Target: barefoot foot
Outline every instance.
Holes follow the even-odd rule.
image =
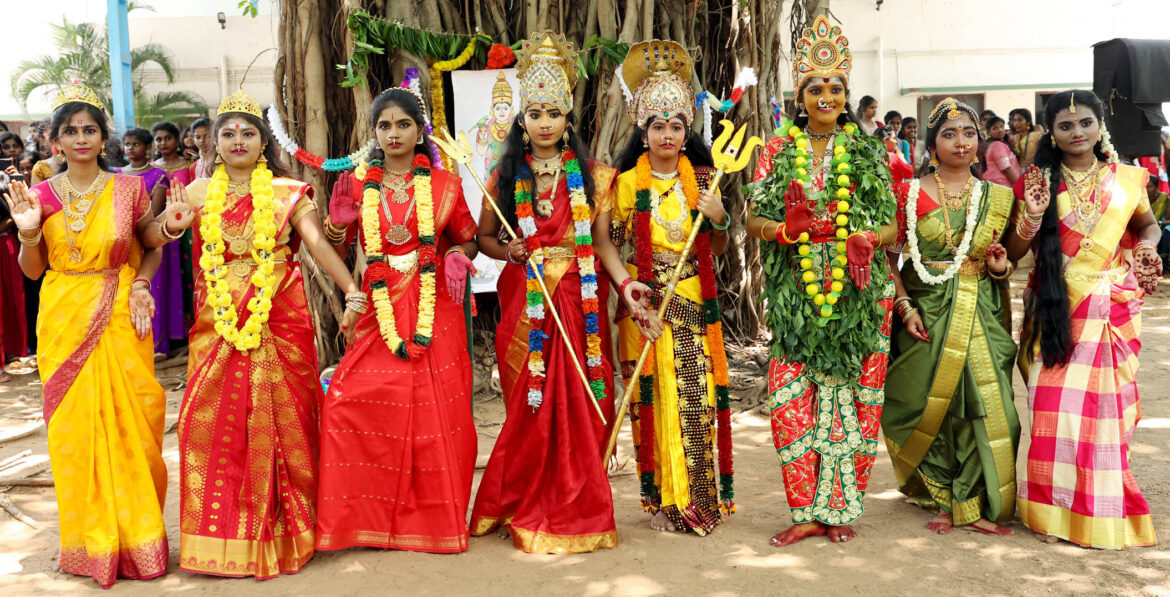
[[[790,545],[810,536],[822,536],[828,533],[826,526],[818,522],[809,523],[795,524],[786,530],[776,534],[771,538],[770,543],[775,546],[780,547]]]
[[[953,527],[952,514],[945,512],[940,512],[937,516],[927,523],[926,527],[931,531],[937,534],[944,535],[950,533]]]
[[[840,526],[830,526],[827,530],[827,534],[830,541],[837,543],[847,542],[856,537],[856,533],[849,525],[844,525]]]
[[[1014,534],[1012,530],[981,517],[980,520],[972,524],[961,527],[962,529],[994,536],[1010,536]]]
[[[673,532],[677,530],[675,526],[669,519],[664,512],[660,511],[652,517],[650,524],[650,528],[658,531]]]

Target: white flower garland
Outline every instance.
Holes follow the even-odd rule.
[[[964,234],[951,264],[939,275],[930,274],[922,263],[922,257],[919,250],[917,228],[917,203],[920,191],[920,180],[916,178],[910,181],[905,209],[907,217],[907,242],[912,263],[920,278],[929,285],[939,285],[948,281],[958,273],[967,256],[977,223],[978,214],[983,195],[984,186],[982,182],[976,185],[969,200]],[[947,209],[944,203],[940,203],[940,209]]]

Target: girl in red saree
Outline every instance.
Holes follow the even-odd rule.
[[[365,252],[366,268],[359,300],[374,304],[347,333],[351,341],[333,377],[322,408],[319,502],[317,548],[328,550],[362,546],[440,553],[466,551],[469,537],[466,518],[477,451],[477,437],[471,409],[471,372],[462,304],[471,259],[476,253],[476,224],[467,208],[459,177],[430,165],[423,100],[410,90],[399,88],[385,91],[373,100],[369,121],[379,144],[366,168],[357,169],[365,190],[348,175],[336,184],[326,234],[344,251],[348,228]]]
[[[195,324],[191,331],[187,389],[179,416],[179,445],[181,464],[180,567],[187,571],[224,576],[254,576],[261,579],[298,571],[314,554],[317,464],[317,406],[322,400],[312,325],[299,268],[293,258],[302,241],[327,273],[348,293],[358,291],[344,264],[329,245],[311,200],[310,186],[283,176],[287,171],[277,156],[278,147],[262,118],[259,104],[241,90],[221,102],[214,127],[220,160],[212,177],[174,188],[171,193],[201,209],[195,230],[195,246],[199,248]],[[351,325],[358,312],[347,308],[342,324]]]
[[[169,549],[162,514],[166,491],[166,471],[161,452],[166,400],[155,377],[150,336],[154,307],[149,280],[157,269],[161,251],[148,249],[164,246],[172,232],[190,224],[194,214],[188,205],[169,205],[160,219],[154,219],[143,179],[111,173],[100,155],[108,136],[107,119],[95,94],[83,85],[67,86],[54,104],[50,137],[62,150],[63,172],[27,190],[21,182],[13,183],[7,198],[22,246],[19,258],[24,273],[34,280],[44,275],[40,305],[46,317],[39,317],[39,370],[43,384],[44,411],[60,524],[59,568],[64,572],[92,577],[103,589],[114,585],[116,578],[149,579],[166,573]]]
[[[472,513],[471,534],[484,535],[503,525],[508,530],[517,549],[534,553],[579,553],[617,546],[611,489],[602,460],[607,428],[594,408],[599,405],[607,420],[612,416],[612,370],[605,300],[610,290],[606,270],[620,280],[630,277],[608,235],[611,187],[617,175],[614,169],[586,159],[584,145],[568,122],[577,55],[562,37],[546,31],[524,42],[519,61],[522,113],[515,121],[505,142],[506,150],[487,184],[509,223],[523,238],[505,240],[498,217],[486,205],[479,226],[479,248],[485,255],[509,262],[499,278],[498,293],[502,313],[495,347],[508,414],[482,479]],[[563,323],[572,349],[591,384],[586,390],[571,359],[570,351],[547,309],[535,276],[541,274]],[[635,281],[628,286],[646,295],[647,287]]]

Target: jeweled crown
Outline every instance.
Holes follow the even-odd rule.
[[[262,109],[258,101],[247,93],[241,88],[234,93],[228,96],[222,101],[217,110],[217,116],[235,112],[248,114],[258,118],[263,119]]]
[[[577,78],[577,53],[563,35],[547,30],[542,33],[534,33],[532,38],[525,40],[517,54],[518,58],[517,65],[520,91],[521,107],[525,108],[535,104],[550,104],[565,112],[571,111],[573,104],[572,90]]]
[[[666,119],[682,117],[688,125],[694,122],[695,106],[695,95],[689,81],[693,73],[693,63],[684,46],[672,41],[652,40],[638,43],[631,47],[623,63],[621,75],[628,88],[634,90],[626,114],[635,125],[643,128],[651,117]]]
[[[831,26],[827,18],[822,15],[815,20],[812,27],[805,28],[796,46],[793,68],[794,89],[799,90],[807,78],[814,76],[829,78],[837,76],[847,85],[852,61],[848,38],[844,36],[839,26]]]
[[[88,104],[104,111],[104,107],[100,99],[92,89],[85,85],[74,81],[73,83],[62,88],[52,103],[52,111],[67,103],[74,102],[80,102]]]
[[[492,89],[492,105],[503,103],[512,104],[512,89],[511,85],[507,80],[503,71],[497,74],[497,79]]]

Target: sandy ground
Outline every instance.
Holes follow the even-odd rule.
[[[736,489],[739,512],[707,538],[649,530],[648,517],[638,506],[638,490],[627,431],[618,457],[627,464],[612,477],[620,542],[616,549],[585,555],[553,556],[524,554],[496,535],[472,539],[469,551],[453,556],[359,549],[319,554],[301,573],[264,582],[198,576],[177,570],[178,458],[175,432],[165,435],[164,454],[171,473],[166,511],[171,543],[171,573],[151,581],[119,581],[112,591],[127,595],[353,595],[375,592],[382,594],[523,595],[529,594],[645,596],[675,594],[714,595],[771,595],[801,592],[893,595],[921,591],[944,595],[1071,594],[1170,595],[1170,481],[1170,315],[1170,292],[1150,298],[1145,310],[1145,343],[1140,380],[1144,416],[1132,444],[1132,467],[1149,503],[1161,545],[1110,553],[1064,544],[1046,545],[1016,522],[1014,537],[1000,538],[959,531],[939,537],[924,529],[928,514],[907,504],[896,490],[891,464],[883,446],[874,470],[863,516],[855,526],[860,536],[849,544],[834,544],[817,537],[784,549],[769,546],[768,537],[790,524],[766,415],[754,406],[762,399],[762,373],[746,352],[738,354],[734,383],[741,412],[735,416]],[[58,545],[56,509],[52,488],[14,488],[9,492],[12,502],[42,526],[38,531],[0,511],[0,590],[5,595],[87,594],[101,592],[92,580],[52,572]],[[35,421],[40,410],[39,383],[34,373],[0,386],[0,437]],[[480,431],[480,464],[485,463],[503,418],[503,402],[484,394],[474,404]],[[27,449],[33,452],[22,469],[28,473],[47,458],[44,430],[30,437],[0,445],[0,462]],[[1026,413],[1026,393],[1017,371],[1016,406]],[[171,391],[168,428],[175,418],[181,391]],[[181,378],[165,377],[176,370],[159,370],[168,389],[181,385]],[[20,476],[20,470],[6,470],[0,477]]]

